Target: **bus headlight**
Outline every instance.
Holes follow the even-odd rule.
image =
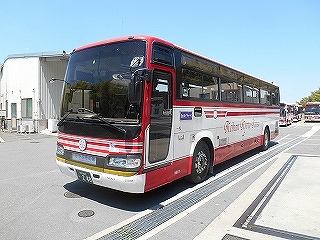
[[[111,155],[107,157],[107,161],[106,162],[107,166],[113,168],[117,169],[121,169],[131,171],[137,170],[140,168],[141,164],[141,155],[137,155],[139,154],[135,155]]]

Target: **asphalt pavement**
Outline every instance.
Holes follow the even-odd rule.
[[[125,194],[82,183],[61,174],[55,164],[56,135],[38,134],[0,133],[0,162],[2,171],[0,177],[0,239],[112,239],[110,236],[119,236],[113,239],[212,239],[223,240],[320,239],[320,152],[319,148],[320,136],[320,123],[307,124],[302,122],[280,129],[281,133],[267,152],[254,152],[242,156],[218,167],[217,172],[203,183],[194,186],[180,180],[145,194]]]

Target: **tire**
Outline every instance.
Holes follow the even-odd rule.
[[[266,128],[264,132],[263,139],[263,145],[261,146],[261,150],[264,151],[265,151],[269,148],[270,138],[270,133],[268,129]]]
[[[205,142],[202,141],[197,144],[193,154],[192,166],[192,170],[191,173],[187,178],[188,181],[194,183],[199,183],[205,180],[206,177],[208,173],[210,161],[210,153],[209,148]]]

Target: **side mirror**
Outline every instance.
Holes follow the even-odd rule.
[[[141,81],[151,82],[152,80],[152,70],[145,68],[141,69],[139,69],[134,72],[133,75],[136,76],[137,76],[137,78]]]
[[[145,69],[143,72],[142,76],[143,80],[148,82],[152,82],[152,72],[153,74],[152,70],[148,69]]]
[[[143,83],[144,81],[149,82],[153,81],[152,80],[152,70],[144,68],[145,69],[139,69],[135,71],[134,72],[132,75],[131,81],[130,81],[128,90],[128,94],[129,102],[132,103],[140,103],[142,95],[142,89]]]
[[[133,75],[131,80],[128,86],[128,94],[129,102],[132,103],[139,103],[141,100],[142,84],[143,82],[135,75]]]

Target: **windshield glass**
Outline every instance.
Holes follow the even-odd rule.
[[[306,107],[305,112],[306,115],[320,115],[320,107]]]
[[[99,118],[101,123],[124,123],[136,124],[140,123],[141,111],[141,101],[130,102],[128,97],[129,85],[132,78],[132,72],[138,69],[145,67],[145,61],[146,43],[143,41],[129,41],[125,42],[120,42],[86,49],[73,53],[70,58],[66,76],[61,108],[61,117],[65,116],[65,119],[82,120],[87,119],[91,120]]]
[[[280,111],[280,116],[285,117],[286,115],[286,110],[283,108],[281,108]]]

